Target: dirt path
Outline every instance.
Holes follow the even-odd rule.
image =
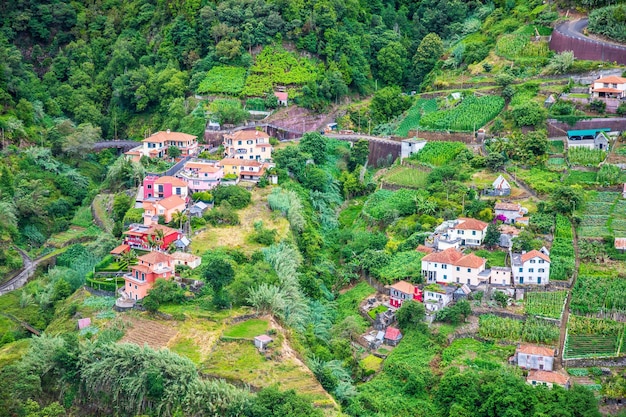
[[[512,181],[517,185],[517,187],[523,190],[528,193],[531,197],[537,198],[537,193],[533,190],[525,183],[521,180],[516,177],[515,175],[510,173],[505,169],[505,171],[509,176]]]
[[[572,282],[567,294],[566,302],[561,320],[560,332],[559,345],[559,354],[561,361],[561,366],[563,366],[563,355],[566,333],[569,315],[569,310],[572,294],[572,289],[576,282],[579,267],[580,263],[579,252],[578,239],[574,225],[572,225],[573,241],[573,245],[575,253],[575,266],[574,271],[572,277]]]

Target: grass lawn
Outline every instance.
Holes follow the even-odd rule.
[[[263,334],[267,331],[269,324],[267,320],[257,319],[252,319],[231,326],[224,331],[223,336],[235,338],[239,338],[252,339],[256,336]]]
[[[549,143],[548,153],[551,154],[563,154],[564,152],[564,142],[561,140],[550,140]]]
[[[482,342],[469,338],[467,339],[458,339],[452,342],[442,353],[441,363],[445,366],[451,365],[464,366],[468,366],[473,368],[492,369],[506,365],[508,358],[515,352],[515,346],[502,346],[498,344],[487,342]]]
[[[506,266],[505,260],[507,253],[503,251],[497,251],[499,250],[493,251],[486,250],[478,250],[474,252],[475,255],[487,259],[487,264],[489,267],[500,266]]]
[[[267,203],[267,197],[270,192],[271,194],[272,186],[260,189],[254,189],[252,193],[252,203],[246,208],[238,211],[241,224],[237,226],[217,227],[209,226],[198,234],[191,237],[192,242],[191,245],[192,253],[199,255],[210,249],[221,246],[240,249],[248,255],[265,246],[251,242],[247,238],[254,230],[254,223],[262,221],[265,228],[277,230],[277,242],[283,239],[289,234],[289,224],[286,218],[281,215],[277,212],[272,212]]]
[[[385,182],[405,187],[414,188],[421,188],[426,186],[429,172],[409,166],[399,166],[393,168],[383,176],[382,180]]]

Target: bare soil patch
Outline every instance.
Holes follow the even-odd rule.
[[[126,320],[127,328],[125,336],[119,341],[122,343],[133,343],[143,347],[145,343],[152,348],[157,349],[167,347],[169,342],[178,332],[175,323],[168,325],[156,321],[135,317],[130,317]]]

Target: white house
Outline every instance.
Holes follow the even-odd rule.
[[[567,376],[557,372],[553,372],[540,370],[531,370],[528,374],[527,379],[527,383],[534,386],[540,385],[544,385],[551,388],[555,385],[558,385],[568,390],[570,386],[570,378]]]
[[[449,231],[450,240],[457,239],[461,239],[461,245],[470,246],[478,246],[482,245],[482,242],[485,235],[488,224],[485,222],[471,218],[458,218],[456,223]]]
[[[516,350],[516,362],[519,367],[525,369],[552,371],[553,369],[555,350],[551,348],[528,344],[520,344]]]
[[[517,203],[510,203],[500,202],[495,204],[494,208],[496,217],[502,216],[506,219],[505,223],[513,224],[516,223],[517,219],[524,217],[528,212],[528,210]]]
[[[533,250],[526,253],[511,253],[513,281],[515,285],[526,284],[545,285],[549,283],[550,265],[550,259],[548,255],[536,250]]]
[[[590,90],[591,98],[626,98],[626,78],[613,75],[595,80]]]
[[[472,253],[465,255],[454,248],[450,248],[440,252],[435,252],[427,255],[422,258],[422,274],[428,283],[449,283],[466,284],[470,286],[477,286],[481,283],[488,281],[488,277],[484,277],[480,275],[485,269],[486,259],[477,256]]]
[[[401,142],[401,157],[402,159],[410,157],[411,155],[415,154],[425,146],[427,142],[422,139],[413,138],[409,138],[411,139],[406,139]]]
[[[187,266],[191,269],[195,269],[196,267],[200,266],[201,262],[201,257],[188,253],[177,251],[170,255],[173,259],[175,265],[182,265]]]
[[[431,312],[435,312],[444,308],[453,301],[453,294],[457,288],[453,286],[444,286],[436,284],[431,284],[424,288],[424,305],[427,311]]]
[[[511,192],[511,188],[509,182],[501,175],[499,175],[496,180],[492,184],[491,189],[487,190],[487,195],[492,196],[508,196]]]

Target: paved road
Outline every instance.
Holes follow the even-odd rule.
[[[622,44],[615,42],[606,41],[589,37],[584,35],[583,31],[587,26],[588,22],[588,18],[586,18],[570,21],[565,22],[557,26],[555,29],[562,34],[573,38],[595,42],[595,43],[613,46],[617,46],[623,48],[626,52],[626,47]]]
[[[353,134],[325,134],[326,137],[342,140],[351,141],[357,141],[363,139],[369,141],[384,143],[393,144],[401,147],[401,142],[389,139],[378,137],[365,135]]]
[[[16,248],[20,253],[24,262],[22,271],[18,274],[4,283],[0,284],[0,295],[3,295],[9,292],[20,288],[25,285],[34,274],[37,267],[41,262],[50,258],[50,255],[45,255],[39,258],[32,260],[25,252],[18,248]]]

